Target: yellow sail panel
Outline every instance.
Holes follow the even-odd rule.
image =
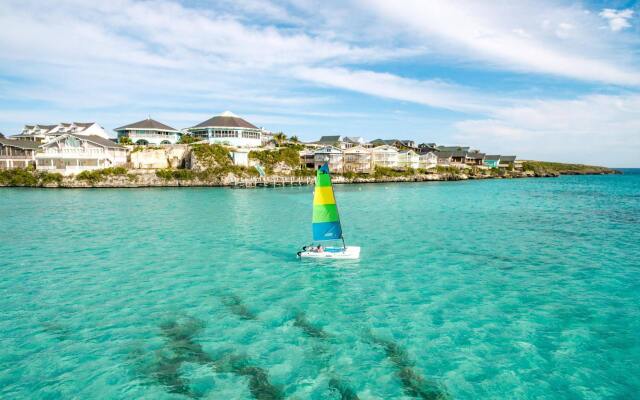
[[[335,199],[331,185],[326,187],[317,187],[315,188],[313,205],[336,204]]]

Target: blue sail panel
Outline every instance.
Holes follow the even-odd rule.
[[[312,223],[313,237],[313,241],[332,240],[338,240],[342,238],[342,232],[341,225],[339,221],[333,222]]]

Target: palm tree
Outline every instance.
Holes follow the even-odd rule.
[[[298,137],[294,135],[295,136],[291,136],[289,140],[294,143],[299,143],[299,139]]]
[[[284,133],[280,132],[273,136],[273,138],[277,145],[279,146],[287,140],[287,136]]]

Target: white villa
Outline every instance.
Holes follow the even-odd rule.
[[[343,173],[344,160],[342,150],[332,146],[326,146],[319,149],[314,152],[314,168],[317,169],[323,165],[328,162],[330,171],[334,172]]]
[[[147,119],[117,128],[114,130],[117,134],[118,140],[125,137],[129,138],[132,143],[139,145],[151,145],[176,144],[179,140],[181,136],[181,131],[164,124],[150,118]]]
[[[398,152],[398,166],[401,168],[411,168],[415,169],[419,168],[419,163],[420,159],[418,154],[412,150],[406,150]]]
[[[372,149],[372,168],[378,166],[392,168],[397,168],[399,165],[399,154],[397,148],[393,146],[387,145],[382,145]]]
[[[438,158],[435,154],[434,152],[430,152],[423,154],[419,155],[419,168],[424,169],[436,168],[438,162]]]
[[[230,112],[226,111],[220,115],[216,116],[197,125],[186,130],[197,139],[206,140],[210,143],[225,144],[236,147],[253,148],[262,146],[262,134],[263,130]]]
[[[371,150],[366,148],[362,146],[355,146],[357,147],[352,147],[344,151],[343,164],[344,172],[367,173],[371,172],[371,161],[372,159]]]
[[[85,123],[75,122],[69,123],[60,123],[56,125],[25,125],[21,133],[12,137],[12,138],[20,140],[28,140],[42,143],[46,143],[65,133],[74,133],[89,136],[93,135],[108,139],[108,134],[101,126],[94,122]]]
[[[94,135],[86,136],[73,133],[66,133],[40,146],[42,152],[36,153],[36,169],[61,173],[65,175],[75,174],[87,170],[91,170],[123,165],[127,163],[127,149],[108,139]]]

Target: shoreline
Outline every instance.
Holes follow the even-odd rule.
[[[284,175],[271,175],[264,178],[239,178],[231,174],[223,177],[206,180],[194,179],[167,179],[159,177],[155,172],[146,172],[121,175],[109,176],[98,182],[93,181],[79,180],[74,176],[64,177],[57,181],[32,184],[6,184],[0,183],[0,187],[25,187],[51,189],[120,188],[185,187],[217,187],[240,188],[253,188],[299,186],[313,185],[314,177],[299,177]],[[560,171],[507,171],[500,175],[464,173],[441,173],[419,174],[400,176],[364,177],[365,176],[347,177],[335,174],[332,178],[333,183],[338,185],[359,184],[436,182],[499,179],[548,178],[558,177],[562,175],[603,175],[622,174],[618,170],[608,169],[610,170]]]

